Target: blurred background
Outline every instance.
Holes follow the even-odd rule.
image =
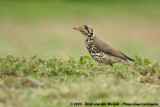
[[[84,36],[79,32],[72,28],[85,24],[91,25],[94,29],[97,35],[101,37],[106,40],[114,46],[130,57],[134,57],[136,54],[147,58],[153,61],[157,61],[160,60],[160,1],[156,0],[133,0],[135,1],[127,0],[122,1],[116,0],[96,0],[98,1],[90,0],[57,0],[53,1],[49,0],[42,1],[34,0],[23,1],[17,0],[14,1],[10,0],[1,0],[0,3],[0,55],[1,57],[5,56],[9,54],[14,56],[29,57],[34,55],[38,55],[38,57],[44,57],[52,55],[57,55],[65,57],[70,56],[77,58],[84,55],[89,55],[84,42]]]

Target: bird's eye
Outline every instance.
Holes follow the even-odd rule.
[[[85,24],[85,28],[87,31],[88,28]]]
[[[88,33],[92,35],[93,33],[93,32],[92,28],[89,27],[85,25],[85,29],[86,29]]]

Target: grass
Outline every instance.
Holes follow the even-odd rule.
[[[35,56],[28,58],[20,58],[9,55],[5,58],[0,58],[1,83],[0,84],[0,104],[6,107],[9,106],[37,106],[41,107],[45,106],[49,107],[53,106],[70,106],[70,103],[74,103],[79,102],[79,103],[92,102],[99,103],[104,102],[117,102],[121,104],[124,102],[131,103],[160,103],[160,92],[159,90],[160,86],[160,62],[151,62],[147,59],[141,57],[135,56],[135,62],[133,63],[134,67],[130,67],[119,64],[114,65],[113,67],[96,64],[92,61],[90,57],[86,56],[82,56],[79,60],[77,60],[71,57],[67,59],[59,58],[54,56],[45,59],[41,59]],[[31,77],[41,82],[44,86],[37,88],[23,86],[21,83],[21,78],[26,77],[26,76]]]

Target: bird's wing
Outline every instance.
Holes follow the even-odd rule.
[[[107,54],[121,58],[126,60],[130,60],[133,61],[133,60],[125,55],[120,51],[111,46],[110,44],[105,41],[101,39],[96,36],[95,36],[93,40],[93,43],[97,49]]]

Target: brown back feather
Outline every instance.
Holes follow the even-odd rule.
[[[110,44],[105,41],[101,39],[96,36],[95,36],[93,40],[93,43],[97,49],[107,54],[121,58],[127,60],[129,60],[134,61],[132,59],[128,57],[118,50],[110,45]]]

